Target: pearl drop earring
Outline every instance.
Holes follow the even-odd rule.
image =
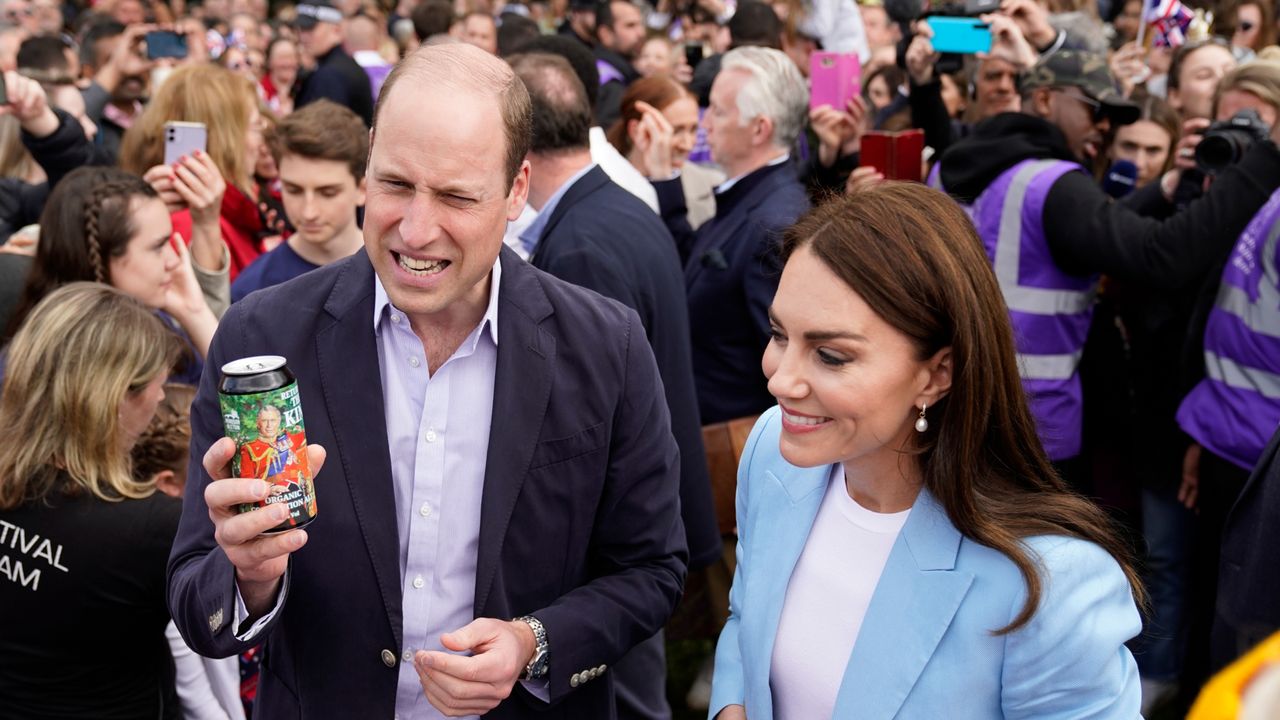
[[[922,403],[918,419],[915,422],[914,426],[916,431],[920,433],[926,432],[929,426],[928,420],[927,420],[925,415],[926,409],[926,404]]]

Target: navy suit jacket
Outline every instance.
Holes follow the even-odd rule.
[[[531,259],[533,265],[557,277],[622,302],[639,314],[654,352],[672,422],[672,430],[680,450],[681,508],[692,569],[708,565],[723,555],[711,494],[693,378],[688,317],[680,263],[670,234],[650,208],[610,180],[598,166],[581,177],[563,194],[545,225]]]
[[[725,192],[716,194],[717,215],[693,233],[685,219],[683,190],[678,179],[655,183],[664,220],[675,238],[685,264],[685,279],[691,329],[694,371],[702,422],[708,424],[761,413],[774,404],[761,369],[761,359],[769,337],[768,309],[776,291],[781,270],[778,254],[783,231],[809,209],[811,203],[790,162],[763,167],[745,176]]]
[[[1221,568],[1217,591],[1219,616],[1236,630],[1256,634],[1261,638],[1280,627],[1280,582],[1275,569],[1280,566],[1280,523],[1275,522],[1280,515],[1280,427],[1278,427],[1255,467],[1229,515],[1223,535],[1221,554]]]
[[[664,625],[680,595],[686,564],[684,533],[679,515],[677,452],[652,354],[634,311],[544,274],[504,248],[499,302],[497,371],[481,512],[474,611],[477,617],[509,618],[534,613],[546,627],[550,651],[550,708],[518,687],[488,718],[613,718],[611,672],[571,689],[570,677],[613,662]],[[192,411],[192,457],[184,511],[169,563],[169,605],[178,628],[193,650],[215,658],[249,649],[234,637],[235,569],[216,543],[202,494],[208,482],[199,458],[222,433],[215,370],[231,359],[260,354],[284,355],[298,380],[309,441],[327,447],[328,459],[316,478],[318,512],[305,547],[292,555],[284,604],[266,629],[256,713],[261,717],[392,717],[402,648],[402,603],[397,525],[373,318],[374,271],[364,250],[358,254],[235,303],[220,323]]]

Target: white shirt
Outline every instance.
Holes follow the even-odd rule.
[[[834,465],[824,498],[800,557],[792,573],[778,625],[771,664],[770,681],[776,720],[823,720],[831,718],[838,692],[867,609],[893,546],[911,510],[887,514],[873,512],[861,506],[847,493],[842,465]]]
[[[592,161],[602,168],[612,181],[640,199],[656,213],[660,212],[656,191],[647,178],[643,175],[608,141],[603,128],[595,126],[590,129],[590,149]]]
[[[799,30],[806,35],[821,42],[824,51],[844,53],[855,52],[864,66],[871,58],[865,30],[857,3],[852,0],[811,0],[799,25]]]

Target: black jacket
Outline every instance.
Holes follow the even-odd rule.
[[[644,204],[612,181],[598,166],[574,183],[555,206],[530,260],[534,266],[557,277],[621,302],[638,312],[653,350],[671,415],[672,432],[680,449],[681,483],[681,508],[692,569],[708,565],[722,554],[710,489],[693,374],[688,315],[681,264],[671,236],[657,216]]]
[[[338,45],[320,58],[316,70],[303,80],[296,102],[298,108],[316,100],[327,99],[347,107],[361,117],[367,127],[372,127],[374,102],[369,77],[360,65]]]
[[[0,242],[6,241],[11,234],[25,226],[38,222],[49,192],[66,174],[79,167],[93,165],[109,165],[114,164],[108,152],[88,140],[79,121],[64,111],[54,109],[60,124],[52,134],[44,138],[37,138],[22,132],[23,144],[47,175],[46,183],[32,184],[11,178],[0,179]]]
[[[1237,630],[1260,629],[1263,633],[1280,629],[1280,575],[1275,571],[1280,565],[1280,523],[1275,522],[1280,515],[1280,427],[1261,457],[1229,515],[1222,539],[1221,567],[1218,586],[1218,614]]]
[[[1061,271],[1085,276],[1101,272],[1123,280],[1137,280],[1155,287],[1175,289],[1198,283],[1206,269],[1227,256],[1242,230],[1280,184],[1280,150],[1269,141],[1257,144],[1242,161],[1219,175],[1207,195],[1164,220],[1141,216],[1107,196],[1093,178],[1082,172],[1068,172],[1054,183],[1045,201],[1042,223],[1053,259]],[[1075,161],[1059,128],[1042,119],[1019,113],[1004,113],[979,124],[969,138],[955,144],[941,159],[941,180],[946,191],[963,203],[970,203],[1002,173],[1023,160],[1052,158]]]

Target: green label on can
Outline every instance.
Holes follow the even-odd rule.
[[[237,451],[231,463],[233,477],[265,479],[271,486],[268,497],[259,503],[242,504],[239,511],[247,512],[274,504],[287,503],[290,510],[290,518],[271,531],[281,531],[307,524],[316,514],[316,497],[307,458],[305,430],[297,383],[292,383],[276,390],[249,394],[219,394],[225,432],[236,443]]]

